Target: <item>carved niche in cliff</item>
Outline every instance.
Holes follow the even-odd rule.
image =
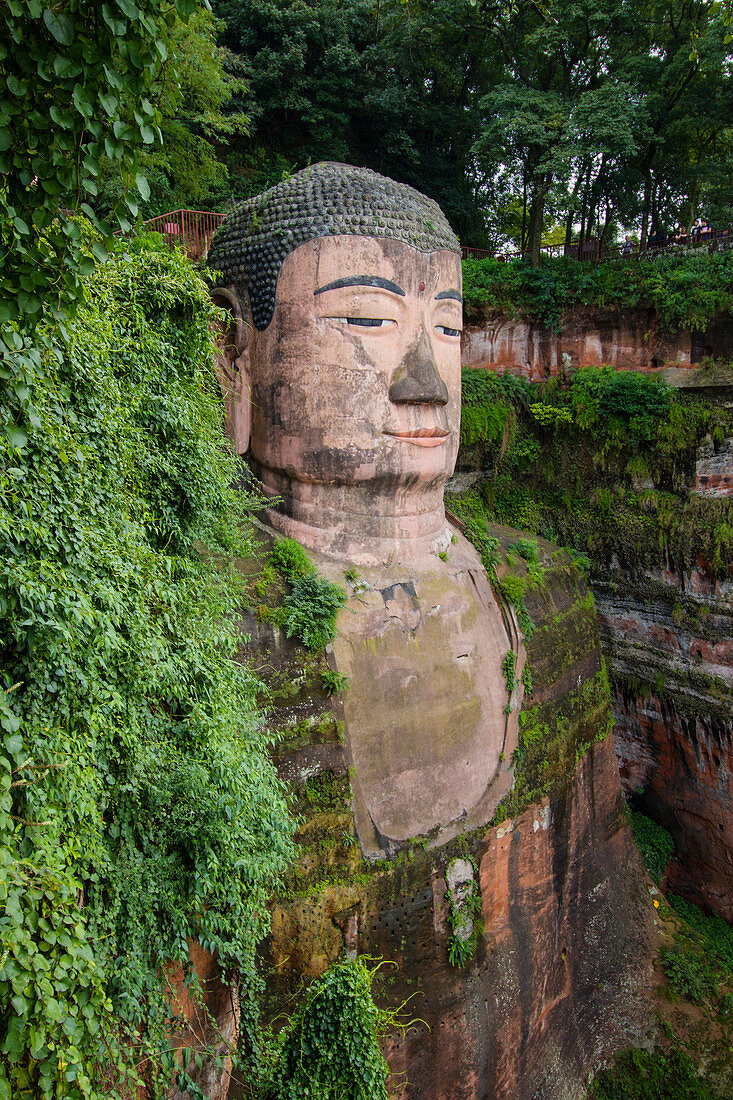
[[[392,852],[418,834],[442,839],[488,821],[511,783],[510,760],[517,738],[516,711],[505,715],[506,689],[501,661],[518,639],[511,611],[499,607],[475,549],[446,522],[442,490],[454,467],[458,446],[460,398],[461,267],[459,245],[437,204],[417,192],[367,170],[324,163],[307,169],[238,208],[225,222],[211,249],[209,264],[220,272],[213,296],[233,314],[232,337],[224,368],[233,385],[230,418],[238,450],[249,449],[253,470],[273,500],[264,521],[277,533],[292,536],[317,556],[322,572],[343,575],[344,568],[358,566],[365,581],[340,621],[334,661],[352,687],[345,699],[347,747],[353,769],[356,816],[361,846],[374,857]]]
[[[291,535],[308,549],[323,575],[351,586],[328,664],[349,680],[349,690],[337,701],[326,699],[295,646],[253,615],[244,616],[250,656],[298,689],[272,710],[271,721],[282,732],[277,761],[281,773],[301,793],[313,779],[330,776],[323,805],[302,800],[301,857],[293,871],[292,891],[273,906],[268,994],[275,1017],[303,978],[316,976],[345,949],[390,958],[397,967],[382,995],[395,1005],[417,993],[415,1027],[389,1044],[388,1061],[403,1077],[404,1100],[576,1099],[589,1072],[607,1053],[641,1037],[649,903],[623,814],[611,739],[593,744],[608,727],[609,697],[586,588],[578,574],[543,546],[546,585],[526,600],[537,630],[528,646],[535,684],[531,701],[523,703],[521,677],[525,654],[513,609],[500,605],[476,551],[446,519],[442,490],[454,467],[458,443],[460,392],[461,268],[459,246],[438,206],[419,193],[365,170],[325,163],[312,167],[235,209],[214,240],[208,261],[217,273],[212,296],[232,317],[219,368],[227,383],[229,431],[271,499],[263,514],[270,536]],[[486,828],[513,783],[520,708],[538,734],[552,739],[552,751],[537,766],[537,802],[499,826]],[[473,954],[463,970],[449,965],[450,919],[458,913],[454,934],[472,940]],[[473,924],[477,909],[461,910],[468,893],[479,902],[483,934]],[[495,534],[504,551],[516,535],[501,528]],[[510,693],[502,666],[514,650]]]

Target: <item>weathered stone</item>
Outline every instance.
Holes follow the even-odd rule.
[[[465,328],[462,343],[462,362],[465,367],[484,368],[500,373],[506,371],[535,380],[563,374],[563,356],[568,355],[572,369],[588,365],[613,367],[648,372],[670,368],[691,369],[707,357],[716,357],[729,362],[733,357],[733,317],[718,317],[703,334],[685,329],[675,332],[665,329],[653,309],[605,311],[578,306],[565,313],[558,333],[539,323],[497,313],[478,318]]]

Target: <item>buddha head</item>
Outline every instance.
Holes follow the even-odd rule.
[[[358,559],[357,547],[368,545],[375,561],[411,543],[434,540],[444,528],[443,485],[454,469],[458,443],[460,396],[461,269],[459,244],[436,203],[412,189],[365,169],[327,163],[314,165],[234,209],[213,240],[208,262],[217,273],[212,295],[231,315],[232,323],[223,352],[232,389],[229,416],[237,450],[250,452],[254,472],[277,502],[268,513],[272,525],[314,549]]]

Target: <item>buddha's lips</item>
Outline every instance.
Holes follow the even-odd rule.
[[[386,431],[385,433],[397,439],[416,445],[424,447],[434,447],[444,444],[450,436],[451,432],[436,428],[421,428],[402,432]]]

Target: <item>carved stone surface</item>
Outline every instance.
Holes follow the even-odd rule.
[[[460,408],[461,269],[457,245],[436,207],[414,192],[362,170],[327,164],[292,180],[294,211],[275,188],[228,219],[209,259],[226,273],[213,295],[233,316],[222,352],[239,412],[233,434],[272,500],[262,514],[268,533],[297,537],[329,579],[350,586],[327,665],[349,681],[342,699],[326,699],[317,665],[293,668],[293,647],[266,616],[243,616],[246,656],[278,685],[269,721],[282,734],[276,750],[280,774],[291,782],[302,818],[298,834],[299,855],[273,913],[267,997],[275,1020],[303,978],[316,976],[343,953],[381,955],[397,964],[394,977],[378,981],[381,1000],[393,1006],[418,992],[409,1012],[423,1021],[388,1046],[390,1066],[406,1073],[401,1095],[424,1100],[568,1100],[584,1094],[583,1080],[604,1055],[641,1037],[650,903],[622,810],[620,786],[611,744],[592,745],[608,729],[608,705],[593,615],[577,573],[544,547],[547,585],[527,592],[528,613],[534,618],[532,702],[523,701],[524,650],[513,611],[500,605],[474,547],[446,522],[442,491],[457,457]],[[475,861],[486,935],[464,970],[449,966],[446,879],[468,855]],[[534,782],[539,802],[498,829],[485,829],[512,781],[521,707],[537,744],[546,733],[553,747]],[[502,662],[511,647],[516,656],[510,698]],[[516,532],[496,531],[506,551]]]
[[[446,249],[460,252],[457,240],[437,203],[412,188],[397,183],[370,170],[326,161],[309,167],[265,192],[238,205],[214,237],[208,256],[208,265],[221,273],[221,285],[237,285],[248,290],[254,324],[259,329],[267,328],[272,317],[279,271],[285,257],[304,242],[332,235],[346,235],[398,240],[426,253]]]

